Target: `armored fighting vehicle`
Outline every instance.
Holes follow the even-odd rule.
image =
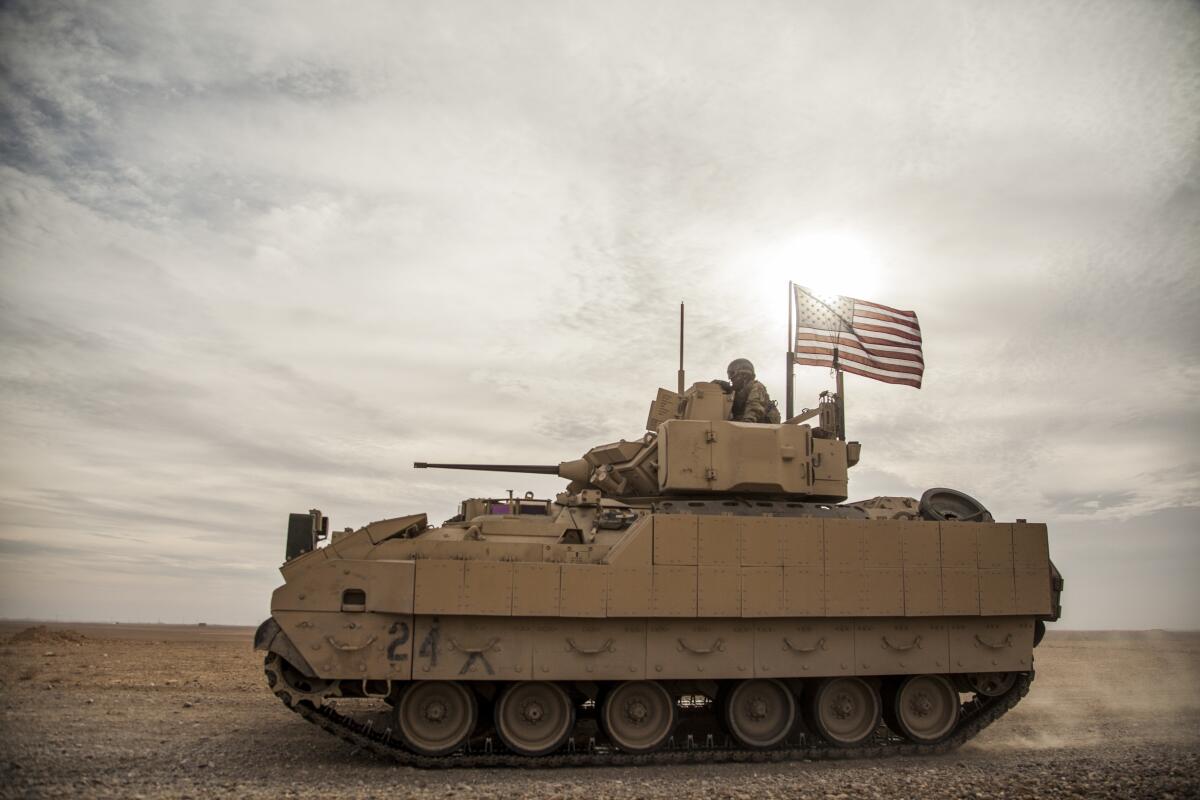
[[[553,500],[509,495],[464,500],[457,516],[435,527],[419,512],[328,535],[328,519],[318,511],[290,516],[282,585],[273,594],[270,616],[255,633],[269,685],[288,708],[355,745],[418,766],[594,764],[767,759],[942,752],[961,744],[1016,704],[1034,677],[1033,652],[1049,621],[1059,618],[1062,580],[1049,558],[1046,525],[1024,521],[996,522],[984,507],[962,492],[936,487],[920,498],[884,497],[847,504],[847,471],[859,461],[861,445],[845,439],[841,396],[823,392],[819,405],[777,425],[731,421],[731,396],[719,384],[704,382],[681,391],[659,390],[643,436],[593,447],[582,458],[553,465],[415,464],[421,466],[559,475],[570,483]]]

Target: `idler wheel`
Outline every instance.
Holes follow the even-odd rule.
[[[857,677],[826,678],[817,684],[808,697],[808,712],[813,730],[830,744],[846,747],[855,746],[869,738],[879,726],[881,717],[881,703],[877,691],[870,684]]]
[[[756,679],[739,682],[726,698],[724,709],[724,720],[731,734],[744,746],[756,749],[769,748],[783,740],[792,729],[796,720],[796,703],[792,694],[784,684],[774,679]]]
[[[906,677],[898,682],[889,697],[889,722],[897,728],[896,732],[913,742],[924,744],[936,743],[951,733],[958,721],[960,706],[958,692],[946,677],[931,675]]]
[[[919,511],[922,518],[935,521],[994,522],[992,515],[981,503],[965,493],[946,488],[933,488],[926,491],[922,496],[919,503]]]
[[[1003,695],[1015,685],[1017,678],[1017,672],[991,672],[989,673],[972,673],[965,676],[967,684],[974,693],[989,697],[995,697]]]
[[[507,747],[517,753],[528,756],[538,756],[553,752],[564,744],[575,724],[575,708],[566,692],[558,685],[547,682],[526,682],[513,684],[505,690],[495,708],[494,719],[499,736]]]
[[[332,685],[331,681],[306,675],[277,653],[268,653],[265,659],[264,666],[269,686],[278,691],[277,684],[282,683],[284,689],[285,701],[289,706],[299,702],[306,701],[318,708],[323,704],[323,698]]]
[[[655,750],[665,743],[674,728],[676,717],[676,708],[674,700],[668,691],[659,683],[652,681],[629,681],[621,684],[607,694],[603,701],[600,717],[601,726],[613,744],[621,750],[630,753],[641,753]]]
[[[410,686],[403,692],[393,710],[396,726],[402,738],[412,751],[429,756],[446,755],[457,750],[465,743],[475,727],[477,715],[477,705],[473,692],[458,682],[442,681],[421,681]]]

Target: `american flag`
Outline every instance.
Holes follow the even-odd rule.
[[[920,388],[924,369],[921,332],[916,314],[875,303],[842,296],[826,297],[795,284],[796,331],[795,336],[795,364],[835,367],[846,372],[886,382]]]

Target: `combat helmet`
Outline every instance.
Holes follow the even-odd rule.
[[[756,375],[754,366],[751,361],[745,358],[737,358],[730,362],[727,368],[727,376],[732,380],[733,376],[740,372],[749,372],[752,377]]]

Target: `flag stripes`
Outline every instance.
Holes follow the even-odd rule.
[[[881,381],[886,383],[904,385],[920,388],[920,380],[906,377],[897,377],[887,373],[877,373],[850,365],[844,362],[840,362],[840,367],[842,371]],[[797,357],[794,362],[796,364],[828,367],[832,365],[832,359],[808,359]]]
[[[920,388],[924,369],[921,332],[916,313],[848,297],[819,297],[799,285],[795,287],[796,324],[794,350],[796,364],[838,368],[842,371],[885,382]]]
[[[923,363],[920,348],[903,342],[860,335],[857,340],[864,344],[875,345],[873,352],[891,357]],[[848,346],[858,346],[841,342],[837,336],[805,328],[797,331],[797,339],[803,336],[805,340]]]

